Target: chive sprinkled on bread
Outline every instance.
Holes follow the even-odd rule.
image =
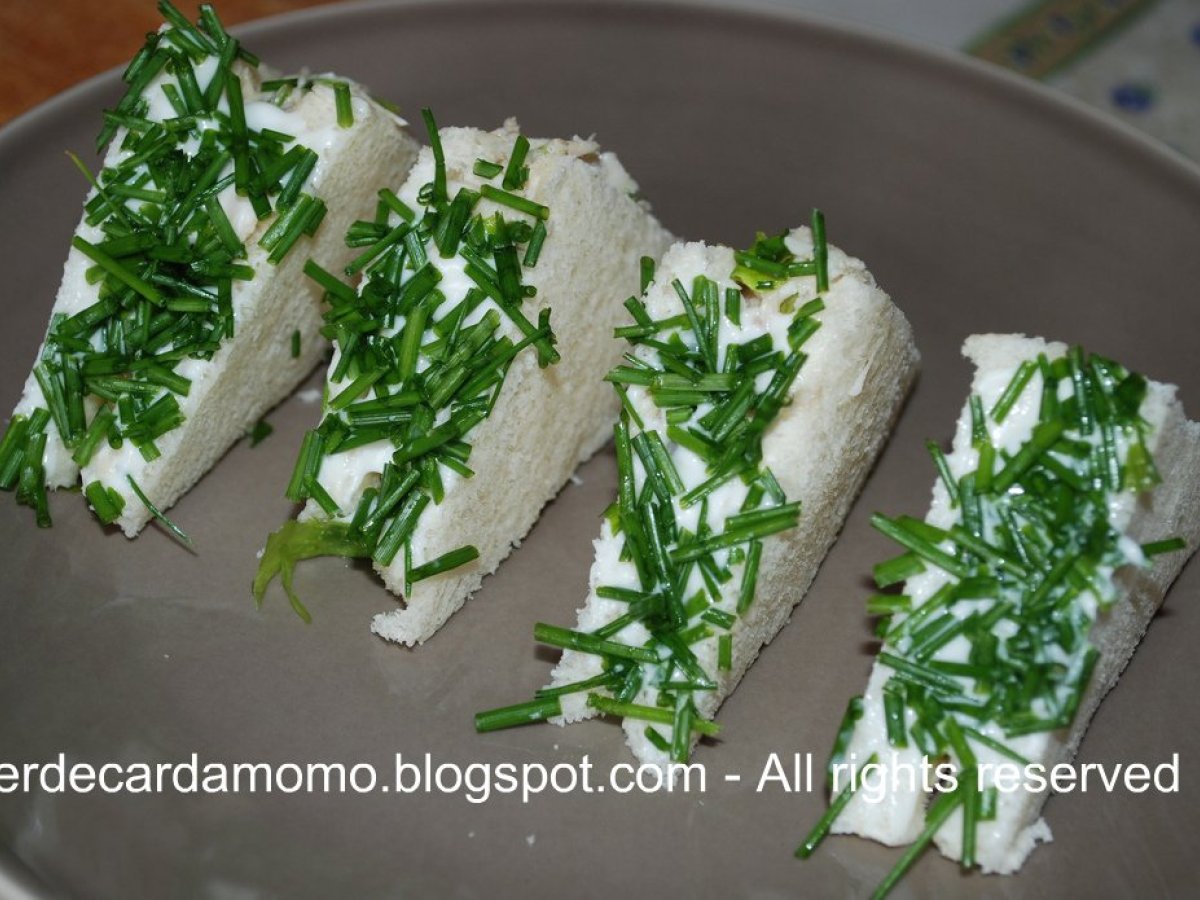
[[[416,150],[396,118],[343,79],[288,78],[265,82],[257,60],[224,30],[212,7],[203,6],[195,25],[164,0],[159,6],[167,22],[148,38],[122,76],[128,90],[106,117],[97,145],[109,149],[96,176],[75,160],[93,186],[72,244],[47,335],[0,448],[0,485],[34,508],[39,525],[51,524],[46,488],[69,486],[82,477],[87,499],[102,522],[118,524],[130,538],[171,504],[313,367],[324,347],[318,338],[319,294],[300,273],[309,254],[337,266],[346,254],[335,238],[369,200],[357,178],[408,169]],[[335,107],[359,110],[339,124]]]
[[[534,638],[565,650],[551,682],[531,703],[478,715],[479,730],[547,718],[568,722],[599,714],[622,718],[629,744],[640,760],[665,766],[688,759],[698,736],[717,732],[712,716],[806,591],[887,433],[914,374],[916,357],[908,324],[858,261],[825,244],[823,216],[814,212],[811,227],[759,238],[746,252],[696,243],[674,245],[656,268],[645,260],[641,268],[642,294],[625,302],[631,322],[615,330],[629,349],[607,377],[623,408],[614,432],[618,474],[617,499],[602,522],[587,600],[572,630],[537,624]]]
[[[985,335],[968,338],[964,352],[977,364],[975,379],[949,454],[930,444],[937,479],[926,518],[875,516],[871,523],[901,546],[903,554],[875,568],[878,585],[896,590],[870,599],[883,642],[865,696],[852,699],[830,763],[842,776],[834,789],[836,813],[825,817],[801,849],[809,853],[827,831],[855,833],[891,844],[912,844],[880,889],[885,894],[930,842],[965,868],[1004,873],[1018,869],[1037,842],[1050,840],[1049,826],[1039,816],[1048,791],[1027,773],[1070,761],[1093,713],[1129,659],[1166,591],[1200,537],[1200,426],[1186,419],[1172,387],[1156,383],[1103,356],[1021,335]],[[919,770],[924,760],[951,764],[958,783],[932,801],[900,769]],[[883,769],[886,791],[872,801],[848,788],[848,766],[870,759]],[[999,765],[1015,765],[1019,783],[1000,791]]]
[[[368,558],[405,605],[376,618],[373,628],[384,637],[410,644],[428,639],[526,533],[543,505],[607,437],[618,405],[601,378],[619,358],[620,346],[611,337],[640,255],[662,252],[668,236],[643,206],[629,197],[635,187],[617,161],[590,141],[530,140],[511,123],[494,132],[437,127],[429,110],[424,112],[430,143],[406,184],[379,192],[377,215],[350,226],[346,238],[357,254],[341,273],[310,265],[307,273],[325,292],[329,306],[323,332],[334,344],[322,420],[305,438],[288,489],[289,498],[306,503],[300,522],[270,537],[255,588],[260,600],[273,574],[280,573],[294,607],[308,615],[289,585],[294,562],[320,553],[320,535],[329,538],[329,554]]]

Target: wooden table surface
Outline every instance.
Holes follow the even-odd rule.
[[[122,65],[140,48],[145,33],[157,28],[161,20],[154,0],[0,0],[0,125],[76,83],[115,66]],[[330,0],[217,0],[217,10],[226,26],[323,3]],[[194,16],[197,4],[191,0],[174,0],[183,13]]]

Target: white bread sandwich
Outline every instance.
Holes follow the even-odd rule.
[[[875,517],[872,524],[904,546],[905,554],[875,568],[880,587],[903,583],[902,592],[873,597],[870,611],[887,615],[880,626],[883,644],[864,695],[852,702],[831,762],[839,764],[834,803],[821,826],[836,833],[856,833],[891,845],[916,843],[882,887],[885,892],[931,839],[946,856],[991,873],[1011,873],[1020,867],[1036,843],[1052,838],[1041,811],[1048,794],[1046,773],[1071,761],[1092,716],[1123,670],[1170,586],[1200,539],[1200,424],[1187,420],[1172,386],[1151,382],[1107,359],[1020,334],[968,337],[963,351],[977,366],[969,401],[960,416],[949,455],[929,444],[939,473],[926,519]],[[850,764],[861,768],[873,759],[875,791],[851,790]],[[924,762],[945,764],[940,792],[932,803],[921,770]],[[821,836],[820,826],[801,851],[807,853]]]
[[[622,352],[610,335],[623,313],[620,300],[636,287],[638,258],[661,253],[671,238],[634,194],[637,188],[615,157],[589,140],[527,140],[511,120],[497,131],[438,127],[426,110],[431,145],[375,221],[356,223],[347,238],[363,249],[348,271],[364,275],[357,291],[328,273],[313,272],[330,293],[326,330],[335,343],[320,426],[306,436],[289,490],[292,500],[307,501],[299,519],[270,537],[254,588],[258,598],[277,571],[297,610],[304,612],[290,588],[291,566],[297,558],[327,554],[371,558],[387,589],[403,598],[402,605],[376,616],[371,628],[384,638],[410,645],[428,640],[521,540],[576,467],[608,439],[617,401],[602,380]]]
[[[632,344],[625,363],[609,375],[626,407],[615,431],[620,491],[596,541],[587,599],[573,630],[537,625],[535,638],[566,649],[548,687],[531,703],[477,716],[480,731],[542,717],[569,723],[601,713],[622,717],[629,746],[640,761],[670,769],[669,763],[686,761],[698,736],[716,731],[711,718],[805,594],[890,430],[916,372],[918,359],[909,324],[860,261],[825,243],[823,221],[817,212],[812,227],[759,240],[748,253],[699,243],[678,243],[665,254],[641,300],[630,302],[634,322],[617,332]]]
[[[124,74],[128,92],[107,118],[97,146],[109,146],[73,239],[47,333],[0,448],[0,485],[36,509],[39,524],[49,525],[46,490],[81,483],[96,515],[132,537],[193,485],[233,443],[304,378],[322,356],[320,290],[301,274],[307,257],[338,268],[350,259],[341,237],[349,223],[374,206],[376,183],[409,170],[418,145],[402,131],[402,121],[368,97],[360,86],[336,77],[272,78],[223,28],[210,7],[203,7],[197,26],[163,2],[166,25],[149,37]]]

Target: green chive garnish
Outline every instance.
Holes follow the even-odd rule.
[[[888,893],[960,802],[963,806],[961,864],[968,869],[977,863],[978,825],[994,817],[998,792],[975,785],[976,747],[981,746],[1022,766],[1029,763],[1006,742],[1021,735],[1069,728],[1090,682],[1100,652],[1088,642],[1096,613],[1079,599],[1091,592],[1105,609],[1107,591],[1099,583],[1102,574],[1129,564],[1121,536],[1108,521],[1109,498],[1121,491],[1139,492],[1150,485],[1129,483],[1129,466],[1153,467],[1143,440],[1145,423],[1138,419],[1145,381],[1075,347],[1065,357],[1052,362],[1043,355],[1020,363],[989,412],[977,396],[969,402],[976,467],[955,480],[940,449],[931,442],[929,451],[958,516],[941,527],[906,517],[874,516],[872,524],[909,551],[875,568],[881,588],[935,567],[946,575],[941,586],[918,606],[905,594],[875,596],[868,602],[868,612],[885,616],[878,662],[892,671],[882,696],[885,729],[892,746],[905,746],[910,740],[926,755],[949,754],[958,769],[959,789],[939,797],[928,810],[925,830],[880,886],[876,897]],[[1020,400],[1036,371],[1044,380],[1038,422],[1015,453],[999,452],[989,437]],[[1180,538],[1144,544],[1145,556],[1184,548]],[[846,751],[856,726],[844,723],[835,757]],[[1069,383],[1072,395],[1060,401],[1059,384]],[[1136,435],[1123,449],[1117,434]],[[1122,384],[1130,384],[1128,397],[1119,396]],[[830,807],[829,824],[841,811]]]
[[[814,247],[814,259],[816,271],[817,290],[822,293],[829,290],[828,266],[828,253],[825,232],[825,223],[823,213],[815,208],[812,213],[811,225]]]
[[[1186,543],[1182,537],[1174,537],[1173,538],[1142,544],[1141,549],[1144,555],[1148,558],[1163,554],[1180,550],[1186,549]]]
[[[147,497],[134,479],[132,475],[127,475],[127,479],[134,493],[154,518],[160,522],[173,536],[190,549],[194,546],[191,538],[178,526],[161,512]]]
[[[473,168],[473,172],[478,176],[489,179],[493,178],[504,170],[504,166],[493,162],[482,159],[476,159]]]
[[[732,666],[732,641],[733,637],[730,633],[719,636],[718,645],[718,669],[724,671],[730,670]]]
[[[530,146],[528,139],[523,135],[518,135],[515,142],[502,182],[503,189],[507,191],[518,190],[524,186],[526,174],[524,167],[524,162]]]
[[[466,546],[449,552],[409,571],[407,577],[408,583],[416,583],[425,579],[459,567],[478,558],[479,554],[478,550],[472,546]]]
[[[423,108],[421,112],[422,118],[426,127],[435,164],[435,175],[430,202],[431,207],[439,208],[448,201],[446,182],[445,157],[437,125],[432,112],[429,108]]]
[[[92,481],[85,489],[84,493],[100,521],[104,524],[110,524],[119,518],[124,508],[124,498],[116,491],[106,487],[98,481]]]
[[[249,432],[250,446],[255,447],[273,433],[273,427],[263,419],[259,419]]]
[[[349,83],[339,81],[333,84],[333,88],[335,100],[336,117],[338,125],[343,128],[351,128],[354,123],[354,117]]]
[[[393,565],[403,549],[407,590],[426,578],[459,568],[479,556],[471,545],[414,566],[411,539],[428,504],[442,502],[446,488],[443,469],[467,479],[470,431],[492,412],[512,359],[534,346],[541,366],[558,360],[547,310],[540,310],[535,323],[521,308],[535,290],[522,282],[522,267],[535,265],[548,239],[544,206],[518,194],[524,184],[526,140],[518,140],[500,203],[539,214],[534,226],[496,214],[485,217],[474,210],[480,194],[461,186],[450,201],[445,155],[431,111],[421,112],[429,133],[434,165],[433,181],[419,192],[420,211],[412,209],[390,190],[380,190],[373,220],[351,224],[346,244],[363,249],[346,270],[346,276],[363,275],[360,291],[310,261],[304,271],[323,288],[329,304],[323,334],[333,339],[339,355],[330,373],[331,395],[326,399],[322,424],[305,438],[286,493],[294,500],[312,499],[328,516],[341,515],[318,478],[323,458],[388,439],[395,448],[377,486],[369,488],[347,514],[354,556],[370,556],[379,565]],[[269,251],[313,227],[307,197],[301,194],[263,236]],[[458,257],[475,287],[451,299],[442,292],[443,259]],[[494,178],[501,169],[486,160],[475,160],[474,171],[482,178]],[[499,307],[467,325],[474,309],[490,297]],[[501,328],[505,317],[521,335],[513,338]]]
[[[322,556],[335,556],[351,558],[370,558],[370,551],[364,544],[363,538],[346,523],[311,519],[302,522],[294,520],[286,522],[280,529],[269,536],[252,587],[253,595],[260,607],[268,585],[278,575],[294,610],[304,621],[311,622],[311,616],[293,590],[294,565],[300,560]]]
[[[800,846],[795,850],[794,857],[801,859],[806,859],[810,857],[827,835],[834,822],[841,814],[852,799],[859,785],[859,777],[861,770],[856,769],[850,782],[841,792],[825,813],[818,821]],[[876,765],[878,761],[878,755],[873,753],[867,761],[866,765]]]
[[[116,448],[129,440],[147,462],[159,457],[157,441],[184,421],[177,398],[187,396],[191,382],[177,373],[175,364],[186,358],[209,359],[234,332],[232,282],[253,278],[246,251],[221,203],[223,191],[235,190],[247,200],[260,220],[278,212],[269,250],[271,262],[279,262],[302,235],[313,233],[325,211],[323,203],[300,193],[318,159],[315,153],[295,143],[293,135],[247,125],[245,98],[234,64],[257,67],[257,60],[228,35],[210,6],[202,6],[195,25],[166,1],[159,6],[168,25],[151,35],[123,74],[128,89],[106,120],[98,143],[101,147],[122,127],[127,130],[119,159],[94,177],[74,156],[72,160],[96,190],[85,206],[85,219],[101,236],[73,238],[72,247],[92,263],[85,277],[98,299],[79,313],[51,324],[39,378],[46,396],[46,411],[76,462],[87,466],[107,442]],[[13,465],[11,456],[0,467],[3,482],[14,488],[23,474],[29,497],[37,498],[35,471]],[[109,518],[116,504],[111,495],[89,484],[91,500],[101,518]],[[157,82],[170,107],[165,117],[147,105],[142,93]]]
[[[716,689],[718,673],[732,669],[737,621],[754,603],[765,538],[798,525],[801,505],[788,501],[773,474],[761,463],[763,438],[785,403],[806,357],[795,349],[818,328],[823,302],[808,302],[798,312],[789,345],[776,347],[769,332],[723,347],[722,317],[740,327],[742,268],[771,275],[773,286],[816,271],[816,262],[797,260],[780,238],[761,238],[752,252],[737,254],[738,266],[723,284],[706,277],[669,283],[679,311],[655,321],[639,296],[625,302],[633,323],[615,330],[636,349],[606,376],[620,400],[622,413],[615,431],[619,497],[608,515],[614,537],[623,542],[622,556],[632,563],[641,584],[635,589],[600,584],[596,595],[628,604],[628,608],[590,634],[538,624],[534,637],[551,645],[600,656],[610,672],[622,673],[550,691],[591,690],[589,705],[606,714],[652,722],[646,739],[676,761],[687,760],[694,731],[701,731],[693,694]],[[496,254],[494,272],[484,269],[485,260],[468,259],[467,276],[497,303],[511,302],[512,257]],[[708,521],[708,500],[714,492],[739,483],[747,484],[738,510],[721,521]],[[531,231],[535,241],[545,212],[531,205],[511,202],[500,189],[484,184],[481,196],[539,218]],[[651,635],[641,648],[613,640],[637,622]],[[696,453],[708,467],[702,478],[687,481],[681,456]],[[644,257],[640,264],[640,287],[643,295],[655,281],[654,261]],[[649,427],[654,418],[639,413],[640,402],[665,410],[666,429]],[[698,506],[700,512],[695,534],[681,527],[681,512]],[[633,697],[652,684],[658,705],[632,704]],[[705,587],[687,596],[685,589],[694,570]],[[712,641],[703,655],[695,648]],[[771,376],[759,387],[762,373]]]
[[[1036,363],[1031,360],[1023,360],[1012,379],[991,410],[991,416],[995,422],[1002,423],[1023,392],[1037,368]]]
[[[622,659],[627,659],[640,662],[657,663],[660,659],[657,653],[649,649],[631,646],[612,641],[597,638],[592,635],[553,626],[543,623],[536,623],[534,630],[534,640],[553,646]]]
[[[675,713],[667,709],[622,702],[613,700],[598,694],[588,694],[588,705],[605,714],[625,718],[634,718],[664,725],[673,725],[675,721]],[[693,716],[689,722],[691,730],[703,735],[714,736],[720,734],[720,726],[713,722]]]
[[[975,786],[967,784],[973,779],[974,773],[970,777],[960,781],[958,789],[953,792],[939,795],[930,807],[926,815],[926,825],[916,840],[906,851],[888,875],[872,895],[872,900],[880,900],[887,896],[932,840],[934,836],[958,805],[963,802],[966,790]]]
[[[562,714],[561,703],[558,697],[550,697],[477,713],[474,720],[476,731],[482,733],[508,728],[527,723],[543,721]]]
[[[541,220],[545,220],[549,218],[550,211],[548,207],[511,192],[498,189],[489,184],[483,184],[480,190],[482,197],[499,204],[529,215]]]

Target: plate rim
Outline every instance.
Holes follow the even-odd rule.
[[[1047,85],[952,49],[924,43],[874,28],[784,6],[769,0],[524,0],[337,0],[329,3],[260,18],[231,27],[230,32],[248,40],[277,30],[374,15],[405,16],[412,10],[537,9],[554,16],[592,10],[629,22],[629,16],[674,12],[691,13],[744,22],[760,27],[781,25],[812,36],[823,35],[848,42],[872,57],[894,61],[899,69],[927,68],[943,80],[961,76],[960,88],[966,92],[1011,99],[1027,111],[1036,111],[1050,120],[1056,112],[1062,116],[1053,127],[1065,130],[1083,129],[1097,137],[1097,152],[1129,152],[1160,176],[1170,176],[1200,193],[1200,161],[1193,161],[1156,138],[1094,106]],[[73,107],[117,86],[123,64],[88,77],[14,117],[0,127],[0,158],[28,141],[30,133],[67,115]],[[55,896],[53,888],[29,869],[10,847],[0,845],[0,889],[22,888],[28,892],[17,896]]]
[[[1066,117],[1056,128],[1087,128],[1115,148],[1122,147],[1143,157],[1147,162],[1200,190],[1200,160],[1193,160],[1159,139],[1093,105],[1042,82],[976,58],[963,51],[925,43],[881,29],[783,5],[783,0],[347,0],[335,1],[258,18],[229,27],[238,38],[251,38],[280,29],[378,14],[406,15],[410,10],[457,9],[540,9],[553,16],[563,12],[599,11],[618,19],[634,15],[670,12],[700,14],[760,24],[771,23],[849,41],[877,58],[894,57],[903,69],[918,66],[934,68],[943,79],[951,72],[970,79],[964,90],[996,91],[1043,113],[1058,113]],[[0,158],[29,132],[88,96],[114,88],[125,65],[118,65],[89,77],[32,107],[0,126]]]

